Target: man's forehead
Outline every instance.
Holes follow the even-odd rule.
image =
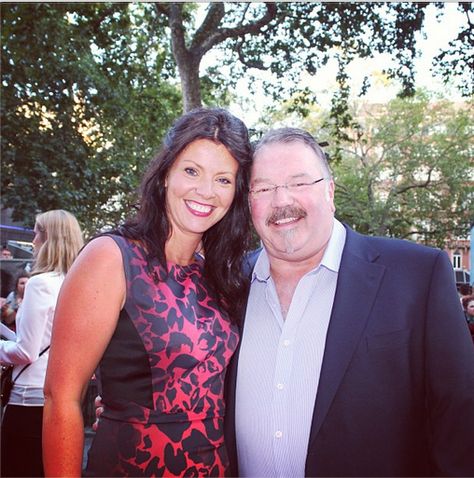
[[[252,175],[265,173],[271,173],[273,170],[272,166],[277,166],[277,163],[283,163],[289,172],[290,168],[293,174],[297,170],[301,170],[298,172],[305,172],[306,170],[315,168],[319,171],[321,168],[321,162],[314,150],[310,146],[298,141],[290,142],[275,142],[263,145],[261,148],[258,148],[254,156],[252,168]]]

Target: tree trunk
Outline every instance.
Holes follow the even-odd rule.
[[[178,66],[182,90],[184,113],[202,105],[199,72],[200,63],[204,55],[216,45],[230,38],[244,38],[246,34],[255,34],[260,33],[262,28],[275,18],[277,10],[273,2],[266,3],[266,10],[261,18],[244,25],[240,24],[233,28],[220,28],[225,12],[224,5],[219,2],[211,3],[204,21],[195,33],[194,37],[187,47],[185,29],[183,22],[183,4],[174,2],[154,2],[155,7],[158,13],[167,16],[171,32],[171,41],[173,56]]]
[[[199,72],[199,67],[202,56],[193,51],[186,46],[185,37],[185,29],[183,24],[182,11],[182,5],[174,3],[169,3],[166,8],[171,32],[171,42],[173,54],[178,67],[182,89],[183,102],[184,112],[188,112],[193,109],[202,105],[201,98]]]
[[[199,74],[199,69],[200,59],[197,60],[190,55],[185,55],[189,58],[183,61],[182,59],[177,60],[182,90],[184,113],[188,112],[193,109],[202,106],[200,81]]]

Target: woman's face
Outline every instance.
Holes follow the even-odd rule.
[[[24,292],[26,284],[28,280],[28,278],[26,277],[22,277],[18,279],[17,286],[17,294],[21,297],[23,297]]]
[[[224,145],[204,139],[200,139],[192,142],[179,154],[169,172],[165,183],[166,189],[167,210],[172,229],[172,239],[194,236],[200,240],[201,235],[218,222],[228,211],[234,199],[238,167],[238,163]]]
[[[36,257],[41,247],[44,243],[46,239],[46,233],[41,231],[37,223],[35,223],[34,230],[35,235],[32,242],[34,250],[33,255],[33,257]]]
[[[470,300],[467,305],[466,308],[466,310],[467,314],[473,317],[474,317],[474,300]]]

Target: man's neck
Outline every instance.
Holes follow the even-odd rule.
[[[290,261],[269,257],[270,263],[270,274],[274,282],[280,305],[283,318],[286,319],[287,314],[290,307],[295,290],[301,278],[306,274],[317,267],[320,263],[324,254],[324,250],[318,255],[302,261]]]

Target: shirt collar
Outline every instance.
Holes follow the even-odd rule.
[[[314,270],[309,273],[313,272],[320,267],[324,267],[332,271],[337,273],[339,270],[341,260],[346,238],[346,231],[343,225],[334,217],[332,232],[321,262]],[[264,247],[256,262],[252,275],[252,281],[255,279],[266,282],[270,277],[270,265],[268,255]]]
[[[332,271],[337,272],[339,271],[340,264],[345,243],[346,237],[346,230],[342,224],[334,217],[333,228],[332,233],[324,254],[321,265]]]

